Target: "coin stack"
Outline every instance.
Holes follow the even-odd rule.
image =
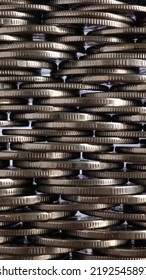
[[[0,114],[2,130],[0,149],[0,244],[0,259],[65,259],[69,258],[80,259],[142,259],[146,258],[145,232],[146,208],[145,184],[146,180],[145,151],[145,86],[146,76],[144,71],[145,65],[145,22],[146,7],[141,5],[127,4],[121,1],[111,0],[58,0],[46,1],[8,0],[5,6],[5,1],[0,0],[0,43],[0,82],[1,110]]]

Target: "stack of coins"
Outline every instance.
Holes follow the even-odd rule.
[[[135,259],[146,259],[146,247],[145,243],[146,233],[146,204],[145,185],[146,181],[145,142],[146,135],[145,128],[145,100],[146,96],[145,85],[146,78],[145,71],[145,23],[146,7],[134,0],[134,4],[115,0],[51,0],[48,5],[47,1],[18,0],[8,0],[6,5],[4,0],[0,0],[0,123],[2,127],[2,134],[0,140],[0,259]]]

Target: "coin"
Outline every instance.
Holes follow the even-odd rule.
[[[82,152],[86,151],[93,152],[97,151],[99,152],[112,150],[110,149],[113,147],[109,146],[91,145],[87,144],[65,143],[66,144],[56,142],[52,143],[38,142],[39,143],[22,143],[16,144],[18,143],[11,144],[11,148],[13,149],[34,151],[38,151],[45,152],[43,151],[60,152]]]
[[[99,85],[95,85],[85,84],[85,85],[81,83],[57,83],[57,81],[53,83],[29,83],[21,85],[21,87],[19,88],[26,89],[28,88],[29,90],[32,89],[48,89],[71,90],[91,90],[93,89],[97,90],[102,91],[108,88],[105,86]],[[44,66],[44,68],[50,68],[46,66],[48,65]],[[37,68],[43,68],[43,66],[41,66]],[[43,62],[43,65],[45,65],[46,62]],[[32,65],[34,65],[33,62],[34,62],[33,60]],[[29,67],[29,65],[26,66]]]
[[[63,121],[65,122],[35,122],[34,124],[34,128],[48,128],[53,129],[51,128],[62,129],[69,129],[74,130],[72,129],[79,130],[91,130],[108,131],[112,131],[123,130],[121,131],[128,130],[141,130],[141,128],[142,128],[140,124],[129,124],[114,122],[100,122],[96,121],[80,122],[67,122]]]
[[[5,105],[10,104],[10,105],[13,104],[25,104],[26,102],[26,101],[22,99],[18,99],[17,97],[17,99],[5,98],[1,98],[0,103],[1,104],[3,105],[4,103],[4,105],[7,104]]]
[[[32,19],[32,21],[27,19],[13,18],[4,18],[6,17],[2,18],[1,16],[0,21],[0,26],[18,26],[23,25],[21,26],[25,25],[24,26],[29,24],[30,25],[33,21]]]
[[[98,49],[102,52],[118,52],[118,54],[117,55],[115,54],[111,54],[111,57],[108,55],[106,55],[110,58],[112,57],[115,58],[119,56],[119,58],[131,58],[135,56],[136,59],[136,56],[140,58],[141,57],[142,59],[142,55],[143,55],[144,58],[145,56],[145,54],[135,54],[129,54],[129,57],[128,54],[123,55],[119,53],[119,52],[134,51],[132,50],[136,51],[141,50],[141,51],[145,51],[146,47],[146,45],[143,43],[136,43],[138,44],[132,43],[127,43],[129,44],[125,43],[127,44],[122,44],[107,46],[109,47],[105,46],[99,48],[101,49]]]
[[[45,185],[37,185],[36,187],[37,191],[43,192],[51,194],[76,195],[87,195],[92,196],[101,195],[105,195],[105,193],[108,195],[121,195],[138,193],[143,192],[145,191],[145,187],[140,185],[139,186],[137,185],[111,186],[102,186],[98,185],[97,187],[76,187],[72,186],[68,187]]]
[[[18,34],[22,36],[24,34],[45,34],[58,35],[62,35],[69,34],[69,35],[77,33],[75,31],[75,29],[67,27],[56,26],[50,25],[37,25],[33,24],[35,25],[18,26],[8,27],[2,27],[0,30],[0,34],[14,34],[14,35]],[[20,8],[23,6],[21,5],[20,4],[18,8]]]
[[[53,69],[51,68],[55,65],[50,62],[31,60],[14,59],[10,58],[11,59],[4,58],[6,59],[1,59],[0,62],[0,67],[3,68],[7,68],[9,69],[14,68],[12,69],[28,68],[26,69],[32,68],[37,69],[42,68],[46,68]]]
[[[146,169],[146,165],[140,164],[126,164],[127,169],[132,170],[145,171]]]
[[[49,81],[49,77],[35,76],[0,76],[0,80],[1,82],[5,81],[12,82],[46,82],[44,81],[48,82]]]
[[[14,178],[35,178],[33,177],[40,178],[48,178],[46,177],[52,178],[59,177],[70,176],[74,176],[78,175],[78,173],[77,171],[67,170],[53,170],[55,169],[50,170],[34,169],[35,170],[29,169],[12,169],[9,168],[5,169],[0,169],[0,177],[3,178],[7,177]]]
[[[146,210],[146,205],[133,205],[133,209],[139,212],[145,212]]]
[[[24,42],[7,44],[2,44],[1,43],[0,50],[11,50],[9,51],[16,50],[35,50],[33,51],[40,50],[47,50],[57,51],[58,49],[59,53],[61,51],[65,51],[74,52],[78,50],[78,48],[69,44],[53,42],[41,42],[37,41],[31,42],[32,41],[28,42]]]
[[[77,217],[73,217],[75,218],[69,218],[65,220],[59,220],[47,221],[45,223],[41,222],[33,222],[32,225],[38,227],[38,228],[55,229],[65,229],[63,230],[72,229],[80,229],[97,228],[102,228],[107,227],[111,225],[117,224],[121,221],[115,220],[104,220],[96,218],[92,218],[88,217],[89,218],[83,218],[77,219]]]
[[[113,117],[113,121],[126,122],[146,122],[146,116],[144,115],[129,115],[131,116],[127,115],[122,116],[124,115],[117,115]]]
[[[4,222],[8,221],[9,222],[34,222],[41,221],[41,222],[45,221],[58,219],[72,215],[70,211],[51,212],[39,211],[32,211],[30,212],[20,212],[12,213],[0,212],[0,221]]]
[[[9,236],[13,237],[20,236],[24,236],[29,235],[27,236],[42,234],[46,234],[50,233],[50,231],[46,229],[29,228],[19,228],[13,229],[15,228],[12,228],[8,229],[0,229],[0,234],[1,238],[3,236],[7,236],[5,237]]]
[[[72,69],[63,69],[55,71],[53,71],[53,73],[55,76],[74,75],[79,75],[81,78],[81,75],[89,75],[100,74],[100,77],[97,77],[97,80],[98,82],[100,78],[102,80],[101,74],[132,74],[136,72],[135,69],[131,70],[127,69],[117,69],[111,68],[113,69],[107,68],[108,69],[100,68],[74,68]],[[108,78],[109,80],[109,75]],[[112,76],[111,77],[112,79]]]
[[[66,233],[67,235],[80,237],[84,238],[97,239],[114,239],[118,240],[120,239],[127,240],[131,239],[140,240],[145,239],[146,234],[146,230],[144,229],[137,229],[136,227],[132,227],[130,226],[127,228],[121,225],[120,226],[110,227],[112,228],[100,229],[91,229],[85,230],[67,231]]]
[[[49,120],[66,121],[79,121],[77,122],[83,121],[100,120],[105,120],[106,118],[106,117],[99,115],[94,115],[75,112],[66,112],[68,113],[63,112],[61,113],[62,114],[54,112],[56,113],[51,112],[50,114],[48,113],[36,113],[26,114],[28,113],[20,114],[13,114],[12,118],[15,120],[34,120],[32,119],[36,120],[38,119],[43,121],[44,120]],[[59,111],[59,108],[58,109]],[[107,119],[108,121],[108,118]]]
[[[119,153],[117,152],[122,153],[133,153],[136,154],[134,153],[139,154],[146,154],[146,148],[143,148],[143,146],[141,147],[116,147],[116,152]]]
[[[116,131],[116,135],[117,137],[134,138],[146,138],[146,132],[142,131],[123,131],[125,132],[120,131]],[[115,132],[111,131],[104,131],[102,132],[96,132],[96,136],[109,137],[115,137]]]
[[[108,59],[100,58],[102,59],[90,60],[86,60],[70,61],[63,64],[63,66],[66,70],[66,68],[89,67],[106,67],[108,64],[108,67],[118,67],[116,68],[122,67],[127,68],[136,67],[140,67],[145,68],[146,66],[146,64],[144,60],[140,59]]]
[[[3,127],[9,127],[13,126],[11,127],[20,126],[27,126],[28,124],[28,123],[24,121],[19,121],[21,122],[17,121],[8,121],[4,120],[6,121],[0,120],[0,126]],[[3,109],[3,106],[0,107]]]
[[[112,161],[123,162],[133,162],[138,163],[136,162],[141,162],[145,163],[146,162],[145,159],[145,154],[144,156],[141,152],[141,154],[120,153],[104,154],[95,154],[95,153],[91,155],[90,153],[84,153],[83,155],[85,159],[100,160],[109,161],[114,162]]]
[[[91,32],[89,35],[75,35],[59,36],[54,38],[54,41],[61,43],[72,42],[72,43],[77,42],[87,42],[91,44],[92,43],[105,43],[109,44],[114,43],[123,43],[127,42],[127,40],[123,38],[110,36],[111,37],[101,36],[95,35],[97,36],[91,35],[90,36]],[[88,58],[87,56],[86,58]],[[80,8],[81,10],[81,7]]]
[[[9,243],[7,242],[12,242],[13,240],[13,238],[11,237],[0,237],[0,244]]]
[[[13,143],[20,142],[18,143],[23,142],[34,142],[38,140],[40,140],[43,138],[28,136],[0,136],[0,142],[3,143],[8,143],[8,142]]]
[[[10,18],[8,17],[13,18],[11,17],[16,18],[18,18],[23,19],[21,18],[27,19],[31,19],[35,18],[33,14],[24,12],[22,12],[14,10],[3,10],[3,8],[0,12],[0,15],[1,17]]]
[[[11,188],[19,186],[19,187],[22,186],[26,186],[32,184],[31,180],[29,179],[18,179],[6,178],[2,179],[4,178],[0,178],[0,188]]]
[[[45,14],[45,19],[49,18],[62,17],[82,17],[84,18],[89,17],[102,19],[106,19],[113,20],[113,18],[117,21],[132,23],[132,21],[129,17],[120,15],[117,14],[98,11],[91,11],[89,7],[89,11],[80,10],[76,10],[58,11],[50,12]]]
[[[11,159],[16,160],[16,159],[19,160],[54,160],[71,159],[76,159],[80,157],[80,154],[78,153],[63,153],[49,152],[51,153],[41,152],[42,153],[38,152],[16,151],[2,151],[0,154],[1,159],[5,160],[6,159],[13,160]]]
[[[25,256],[27,255],[22,256],[24,255],[17,256],[17,255],[12,256],[14,255],[0,255],[0,260],[15,260],[13,259],[18,260],[49,260],[56,259],[61,256],[56,254],[54,255],[37,255],[39,256],[35,255],[37,256],[33,255],[35,256],[32,255],[28,256],[30,255]]]
[[[97,33],[100,35],[109,35],[107,36],[115,35],[113,36],[117,35],[119,36],[120,35],[129,35],[127,36],[136,35],[145,35],[146,28],[144,27],[129,27],[125,28],[114,28],[102,30]],[[142,9],[144,13],[144,7],[136,6],[136,9]],[[133,7],[130,5],[128,5],[128,7]],[[122,7],[122,6],[125,7],[122,4],[121,9]],[[113,7],[112,8],[113,10]]]
[[[137,179],[139,180],[135,179],[131,179],[131,182],[135,182],[134,183],[138,181],[139,181],[140,184],[145,185],[146,181],[145,179]]]
[[[91,131],[82,131],[68,130],[70,131],[65,130],[61,131],[62,130],[56,130],[38,129],[40,130],[34,129],[36,130],[28,129],[9,129],[4,129],[3,132],[3,134],[8,135],[19,135],[25,136],[29,135],[36,136],[49,136],[56,137],[54,136],[60,137],[64,136],[69,138],[70,136],[74,137],[79,136],[90,136],[94,133]]]
[[[82,1],[84,0],[71,0],[70,3],[71,4],[86,4],[84,3],[91,4],[96,3],[104,5],[111,4],[109,5],[113,4],[111,5],[116,4],[123,4],[123,2],[114,0],[91,0],[93,1],[88,0]],[[51,3],[55,5],[57,5],[68,4],[68,0],[52,0]]]
[[[97,162],[91,161],[77,161],[77,160],[73,162],[65,161],[61,160],[63,161],[56,161],[58,162],[50,161],[37,161],[39,162],[33,161],[35,162],[29,161],[14,161],[13,165],[16,167],[25,168],[34,168],[49,169],[53,169],[74,170],[94,170],[113,169],[118,169],[123,167],[123,164],[119,163],[111,163],[96,161]]]
[[[127,248],[112,248],[102,249],[102,253],[109,255],[115,256],[128,257],[133,257],[144,258],[146,255],[146,248],[144,247],[136,247],[132,248],[127,246]]]
[[[51,254],[53,255],[67,253],[72,251],[72,249],[70,248],[64,248],[58,247],[60,248],[55,247],[51,247],[39,246],[27,245],[9,244],[7,245],[1,245],[1,254],[12,255],[22,255],[26,256],[28,255],[32,256],[41,255],[46,255]]]
[[[138,44],[133,43],[129,43],[125,42],[126,43],[116,44],[111,44],[107,46],[95,46],[88,48],[87,52],[88,52],[89,55],[88,56],[86,55],[81,58],[85,60],[85,61],[95,59],[102,59],[100,58],[109,59],[111,58],[116,59],[145,59],[146,56],[145,51],[146,46],[145,43],[136,43]],[[132,74],[132,69],[130,69],[131,71]],[[141,53],[138,52],[141,51]],[[108,46],[108,51],[107,49]]]
[[[62,107],[49,106],[33,105],[20,105],[22,104],[18,105],[17,104],[15,105],[11,104],[9,105],[5,104],[7,105],[4,104],[4,105],[0,107],[0,111],[12,111],[16,112],[14,111],[22,112],[20,111],[25,112],[51,112],[55,111],[53,112],[60,111],[70,111],[70,108]]]
[[[68,24],[75,25],[87,25],[91,26],[93,25],[104,26],[118,28],[125,28],[130,26],[132,24],[125,22],[127,23],[115,20],[111,20],[96,18],[91,17],[93,16],[88,17],[84,16],[85,17],[79,17],[75,16],[73,17],[56,17],[49,19],[44,20],[44,24],[56,25],[57,24],[64,25]]]
[[[145,228],[146,226],[146,222],[144,221],[135,221],[133,222],[133,221],[129,223],[136,225],[137,226],[139,226]]]
[[[21,42],[27,40],[27,39],[20,36],[21,37],[17,36],[15,36],[11,35],[13,36],[6,34],[0,34],[0,42],[14,42],[12,41],[16,42],[15,41]]]
[[[66,52],[59,51],[45,50],[34,50],[28,49],[26,50],[22,50],[4,51],[0,51],[0,58],[12,58],[20,58],[35,59],[40,59],[46,61],[48,61],[50,59],[71,59],[73,58],[73,54]]]
[[[60,137],[48,137],[48,141],[51,142],[64,142],[81,143],[98,144],[130,144],[128,143],[132,144],[140,142],[137,140],[139,139],[130,138],[132,139],[128,138],[110,137],[83,137],[73,137],[71,138],[64,136]]]
[[[23,90],[19,89],[20,90],[14,89],[16,90],[5,90],[5,92],[2,90],[0,90],[0,97],[11,98],[9,97],[18,98],[30,98],[30,96],[36,98],[48,98],[52,97],[56,98],[61,97],[71,97],[76,96],[77,93],[73,91],[69,90],[65,90],[41,89],[30,89],[32,90],[28,89]],[[0,73],[10,73],[10,71],[14,73],[12,74],[16,74],[18,71],[20,76],[21,73],[21,75],[26,72],[28,73],[32,73],[30,71],[20,70],[1,70]]]
[[[15,206],[0,206],[0,211],[6,211],[10,210],[15,209]]]
[[[125,107],[127,106],[106,106],[102,107],[84,107],[80,109],[80,112],[89,113],[99,113],[97,114],[102,113],[102,114],[104,113],[108,113],[112,114],[110,113],[127,114],[133,114],[131,115],[136,114],[136,115],[138,114],[142,115],[146,113],[146,109],[145,107],[131,106]]]
[[[130,205],[137,204],[141,204],[146,203],[146,198],[145,194],[136,194],[134,195],[110,196],[90,197],[86,196],[64,195],[62,197],[63,199],[72,201],[76,202],[87,203],[91,203],[96,204],[94,203],[99,203],[116,204],[114,205],[122,204],[126,204]]]
[[[136,179],[140,178],[138,179],[146,178],[146,173],[144,172],[134,173],[136,172],[132,172],[126,171],[128,172],[118,171],[113,172],[111,171],[112,172],[108,171],[102,172],[103,171],[86,171],[86,173],[88,172],[88,174],[92,172],[92,175],[95,176],[106,178],[111,178],[109,177],[118,178],[127,178],[132,179],[136,178]]]
[[[30,207],[33,209],[44,211],[74,211],[89,210],[102,209],[110,207],[112,207],[112,205],[108,204],[96,204],[76,203],[67,201],[63,201],[63,202],[48,204],[50,203],[41,203],[33,205]]]
[[[101,254],[102,255],[97,254],[99,255],[93,254],[89,254],[85,251],[84,253],[84,250],[82,250],[78,252],[74,252],[73,255],[76,258],[74,259],[89,260],[145,260],[145,258],[124,257],[110,256],[103,255]]]
[[[4,10],[5,10],[5,9],[9,11],[10,10],[14,9],[15,8],[17,10],[25,10],[23,11],[27,10],[32,12],[45,12],[52,11],[56,10],[56,8],[49,5],[36,4],[32,3],[30,2],[32,1],[26,1],[22,0],[22,1],[19,0],[19,2],[15,0],[14,1],[10,0],[7,1],[9,1],[6,6],[4,0],[3,0],[0,2],[4,4],[0,6],[2,6],[1,9]],[[12,5],[13,3],[14,5],[14,6]]]
[[[26,76],[31,76],[29,75],[33,76],[35,73],[36,72],[25,70],[12,70],[2,69],[4,70],[0,70],[0,76],[8,76],[6,75],[13,76],[21,76],[19,75]],[[8,98],[6,97],[13,97],[12,93],[10,90],[9,95],[6,94],[2,96],[0,92],[0,96]],[[20,96],[22,95],[18,96],[19,97],[25,98],[24,97],[26,96]],[[16,90],[13,92],[17,92],[17,88]],[[2,92],[4,93],[3,90]],[[30,93],[29,96],[30,98]],[[11,92],[11,96],[10,94]],[[18,91],[19,93],[19,90]]]
[[[9,197],[11,196],[4,197],[0,199],[0,206],[10,206],[8,205],[12,206],[14,205],[16,206],[29,205],[45,201],[49,201],[49,199],[53,199],[54,198],[48,195],[28,195],[26,196],[21,196]]]
[[[63,178],[62,180],[55,178],[56,179],[51,178],[47,179],[39,179],[36,181],[40,184],[48,185],[60,185],[67,186],[88,187],[100,185],[102,186],[113,185],[121,185],[125,183],[127,181],[123,179],[117,179],[109,178],[111,179],[93,178],[82,178],[75,177],[77,178]]]
[[[109,219],[120,219],[125,221],[126,220],[130,220],[134,221],[139,220],[145,221],[146,219],[146,215],[141,213],[125,213],[117,211],[117,212],[113,210],[108,209],[106,210],[102,210],[102,212],[100,211],[84,211],[85,214],[99,217]]]
[[[101,83],[114,83],[112,82],[121,83],[138,83],[142,82],[146,80],[146,75],[130,74],[117,75],[115,74],[109,74],[107,75],[95,75],[82,77],[82,76],[67,78],[68,82],[75,82],[90,83],[92,84],[100,82]]]
[[[15,85],[10,83],[0,83],[0,90],[10,89],[14,89],[15,87]]]
[[[91,93],[91,98],[87,98],[83,97],[83,98],[78,97],[58,98],[44,98],[40,100],[37,100],[33,103],[37,104],[41,104],[45,105],[47,104],[51,105],[72,106],[87,106],[88,103],[88,106],[127,106],[133,106],[140,105],[139,102],[138,102],[134,100],[125,100],[118,98],[105,98],[107,99],[100,97],[102,98],[98,97],[96,100],[93,95],[93,99],[92,96],[92,95]],[[88,109],[91,110],[93,109],[89,107]],[[83,109],[84,111],[84,108]],[[85,109],[86,111],[86,108]]]
[[[33,193],[33,186],[31,190],[30,190],[26,187],[18,187],[16,188],[0,189],[0,195],[1,197],[5,196],[3,197],[8,196],[14,196],[29,194]]]
[[[29,238],[34,244],[49,246],[56,246],[57,248],[60,247],[68,248],[69,247],[74,249],[77,248],[104,248],[117,246],[121,245],[126,244],[126,241],[124,240],[98,240],[76,239],[70,238],[70,240],[67,236],[67,238],[54,238],[52,235],[52,238],[37,236],[33,236]]]
[[[141,92],[141,91],[145,92],[146,91],[145,86],[145,84],[140,84],[136,85],[122,85],[118,86],[118,89],[120,91],[127,91],[125,92],[134,91]],[[117,90],[117,87],[113,87],[113,91],[116,90]]]

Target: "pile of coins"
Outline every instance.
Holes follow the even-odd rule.
[[[0,123],[2,130],[0,140],[0,259],[65,259],[146,259],[146,141],[146,84],[146,9],[144,1],[96,0],[53,0],[49,1],[15,0],[0,0]]]

